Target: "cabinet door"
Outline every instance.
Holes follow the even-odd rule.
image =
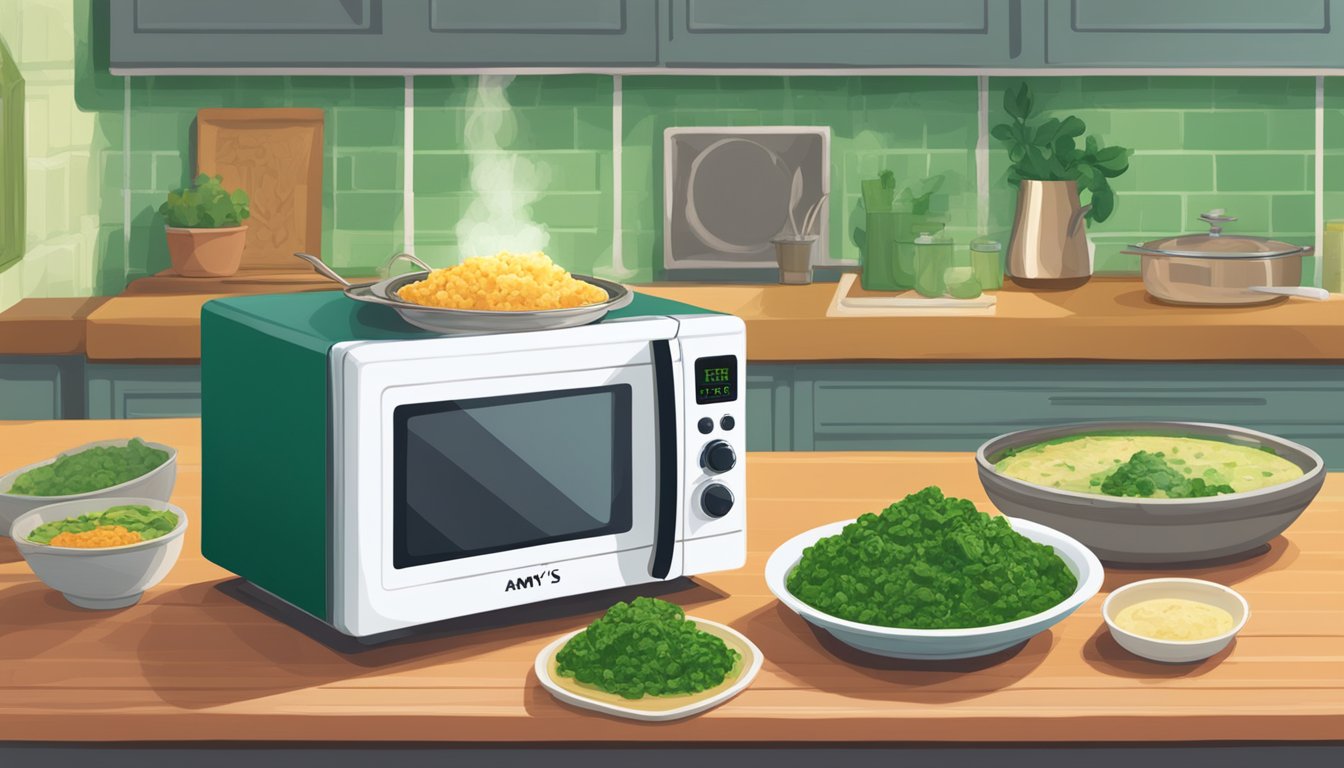
[[[88,417],[96,419],[194,417],[201,416],[200,365],[93,364],[86,367]]]
[[[664,63],[676,66],[849,67],[1002,65],[1014,63],[1021,53],[1020,2],[990,0],[825,0],[670,0],[666,5],[670,17],[664,43]]]
[[[110,65],[115,70],[242,67],[319,66],[352,66],[374,63],[384,54],[382,0],[305,0],[301,3],[260,0],[111,0]]]
[[[657,63],[658,49],[654,0],[487,0],[429,0],[427,36],[421,36],[423,50],[417,49],[415,55],[425,65],[539,66],[558,65],[651,65]]]
[[[1046,61],[1053,65],[1084,66],[1338,66],[1344,62],[1344,34],[1331,26],[1331,18],[1344,10],[1344,4],[1336,0],[1182,0],[1178,3],[1168,0],[1046,0]]]
[[[654,0],[407,0],[304,0],[298,3],[257,0],[112,0],[111,65],[117,71],[194,68],[403,68],[651,64],[658,60]]]
[[[1344,468],[1344,366],[1285,364],[1119,363],[953,363],[869,364],[798,366],[794,388],[795,421],[810,428],[813,445],[805,447],[817,450],[905,450],[972,451],[993,437],[1020,429],[1088,421],[1159,420],[1225,423],[1260,430],[1302,443],[1322,454],[1331,470]]]

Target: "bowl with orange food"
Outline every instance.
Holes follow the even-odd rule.
[[[152,499],[127,497],[87,499],[57,503],[37,508],[18,517],[9,533],[36,576],[48,586],[61,592],[70,603],[87,609],[118,609],[137,603],[145,591],[162,582],[179,558],[188,521],[186,513],[176,505]]]

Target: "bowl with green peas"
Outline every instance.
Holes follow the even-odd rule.
[[[177,450],[171,446],[145,441],[137,437],[98,441],[65,451],[55,457],[16,469],[0,477],[0,535],[9,535],[11,526],[18,517],[36,508],[67,501],[119,497],[134,497],[168,501],[175,483]]]

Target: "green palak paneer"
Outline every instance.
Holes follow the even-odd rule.
[[[101,446],[58,457],[54,462],[31,469],[18,477],[6,493],[33,496],[65,496],[92,492],[115,486],[144,475],[162,465],[169,457],[168,452],[151,447],[136,437],[125,446]]]
[[[908,496],[877,514],[864,514],[837,535],[823,538],[807,549],[787,577],[787,590],[809,605],[832,616],[865,624],[914,629],[938,629],[980,627],[1017,620],[1049,609],[1072,595],[1078,580],[1052,548],[1015,533],[1006,519],[979,512],[970,500],[945,497],[939,487],[931,486]]]

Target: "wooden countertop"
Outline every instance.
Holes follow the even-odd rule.
[[[836,288],[832,282],[803,285],[644,285],[637,290],[739,315],[747,321],[747,356],[752,361],[911,360],[1032,360],[1229,361],[1269,360],[1344,361],[1344,294],[1322,302],[1294,299],[1258,307],[1177,307],[1152,301],[1137,278],[1095,278],[1076,289],[1056,292],[1030,291],[1007,284],[997,295],[996,315],[983,317],[825,317]]]
[[[1344,474],[1332,474],[1312,507],[1266,553],[1239,563],[1180,572],[1233,585],[1251,602],[1253,618],[1231,648],[1197,665],[1163,666],[1131,657],[1110,640],[1098,610],[1107,591],[1155,573],[1112,570],[1100,594],[1067,619],[1015,651],[980,661],[933,664],[902,663],[855,654],[816,633],[769,594],[760,575],[770,551],[800,530],[874,510],[929,483],[988,507],[969,453],[798,453],[749,456],[750,554],[743,570],[703,576],[664,596],[699,616],[729,624],[753,638],[767,659],[751,688],[717,709],[686,721],[654,725],[617,720],[563,706],[541,689],[532,672],[533,658],[551,638],[589,622],[612,597],[533,607],[534,623],[511,625],[492,620],[470,633],[455,625],[359,652],[337,650],[237,598],[236,581],[199,555],[199,525],[189,528],[181,560],[167,578],[134,607],[104,614],[74,608],[34,578],[10,541],[0,539],[0,740],[404,740],[464,742],[796,741],[965,742],[1327,740],[1344,735]],[[175,502],[195,516],[200,507],[199,424],[198,420],[0,422],[0,471],[91,440],[136,434],[180,449]]]
[[[748,356],[753,362],[891,360],[1344,361],[1344,295],[1322,302],[1293,299],[1273,305],[1247,308],[1177,307],[1160,304],[1150,299],[1136,279],[1096,278],[1078,289],[1056,292],[1027,291],[1010,285],[998,293],[997,313],[988,317],[825,317],[836,284],[822,283],[800,286],[769,285],[655,284],[633,286],[635,290],[738,315],[748,323]],[[0,341],[0,354],[32,354],[32,349],[70,349],[69,329],[83,325],[88,340],[82,346],[91,362],[198,361],[200,305],[211,298],[242,293],[330,289],[329,282],[310,274],[280,273],[210,281],[161,275],[137,281],[121,296],[101,299],[80,317],[52,317],[50,331],[28,319],[23,342]],[[0,322],[8,321],[13,309],[0,315]]]

